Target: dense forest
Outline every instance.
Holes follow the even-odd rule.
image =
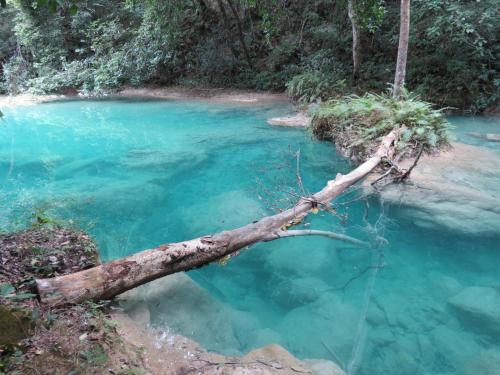
[[[53,0],[5,0],[0,12],[0,92],[11,93],[29,92],[37,94],[78,92],[91,95],[107,93],[126,85],[171,84],[244,88],[279,91],[288,90],[289,95],[302,102],[331,98],[348,93],[381,92],[393,81],[398,42],[400,1],[380,0],[326,0],[304,1],[274,0],[161,0],[143,1]],[[440,105],[476,112],[494,108],[500,96],[497,66],[499,59],[499,9],[495,0],[413,0],[411,6],[411,22],[406,87],[425,99]]]

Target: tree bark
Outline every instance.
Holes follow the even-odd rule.
[[[238,60],[239,58],[239,54],[236,50],[234,46],[233,40],[231,36],[231,25],[230,25],[226,11],[222,2],[222,0],[217,0],[217,3],[222,16],[223,23],[227,33],[228,43],[230,49],[234,57]]]
[[[394,151],[393,146],[400,130],[394,130],[383,138],[376,154],[346,175],[339,174],[320,191],[309,197],[302,197],[295,206],[278,214],[265,217],[260,220],[239,228],[182,242],[162,245],[136,254],[75,273],[48,279],[37,279],[36,283],[41,301],[53,305],[82,302],[86,300],[94,300],[109,299],[128,290],[163,276],[200,267],[206,264],[222,258],[250,245],[263,241],[269,241],[286,236],[300,235],[294,231],[287,235],[283,229],[300,221],[312,210],[318,207],[328,207],[332,200],[376,168],[384,157],[392,158]],[[310,231],[307,235],[320,234]]]
[[[401,0],[400,19],[400,30],[397,60],[395,78],[393,90],[393,96],[396,98],[400,98],[403,92],[403,89],[405,82],[408,48],[410,20],[410,0]]]
[[[352,70],[353,79],[356,80],[358,76],[359,72],[360,62],[360,36],[359,27],[357,22],[356,5],[356,0],[348,0],[348,16],[351,23],[352,29],[352,56],[353,72]]]
[[[244,38],[243,28],[242,27],[241,20],[237,11],[232,1],[233,0],[226,0],[236,21],[238,30],[238,37],[241,45],[244,52],[245,57],[250,68],[253,68],[253,63],[248,49]]]

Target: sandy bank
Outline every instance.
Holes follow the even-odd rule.
[[[71,97],[64,95],[39,95],[23,94],[13,96],[5,95],[0,95],[0,109],[5,108],[30,105],[39,104],[40,103],[66,99]]]
[[[61,95],[39,95],[23,94],[12,96],[0,95],[0,108],[26,105],[30,105],[59,100],[78,99],[121,98],[149,98],[171,100],[204,100],[216,103],[223,103],[246,104],[251,105],[278,102],[285,102],[289,100],[284,93],[261,92],[254,91],[223,88],[191,88],[179,86],[171,86],[169,87],[145,87],[139,88],[127,87],[115,93],[111,93],[107,95],[97,96]]]
[[[288,101],[287,96],[283,93],[261,92],[222,88],[191,88],[179,86],[174,86],[170,87],[153,87],[133,88],[131,87],[122,89],[119,93],[109,96],[124,97],[139,97],[165,99],[188,100],[192,99],[203,100],[220,103],[257,104]]]

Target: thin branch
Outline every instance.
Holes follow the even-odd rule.
[[[353,244],[357,246],[364,247],[369,247],[370,245],[368,242],[362,241],[352,237],[345,235],[329,231],[315,230],[289,230],[285,231],[281,231],[272,233],[262,241],[266,242],[274,240],[280,238],[290,237],[305,236],[322,236],[341,241]]]
[[[401,181],[404,180],[410,176],[410,174],[412,171],[416,166],[423,153],[424,148],[423,144],[422,144],[418,153],[418,154],[413,163],[408,170],[404,172],[402,176],[400,178]]]
[[[301,191],[303,196],[309,195],[307,194],[306,194],[305,190],[301,176],[300,169],[300,155],[301,157],[300,149],[298,149],[298,151],[296,153],[296,176],[298,185]]]

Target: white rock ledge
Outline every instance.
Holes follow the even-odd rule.
[[[311,117],[306,114],[307,113],[302,112],[298,112],[298,113],[288,116],[271,118],[266,121],[270,125],[276,126],[295,127],[308,127],[311,121]]]

